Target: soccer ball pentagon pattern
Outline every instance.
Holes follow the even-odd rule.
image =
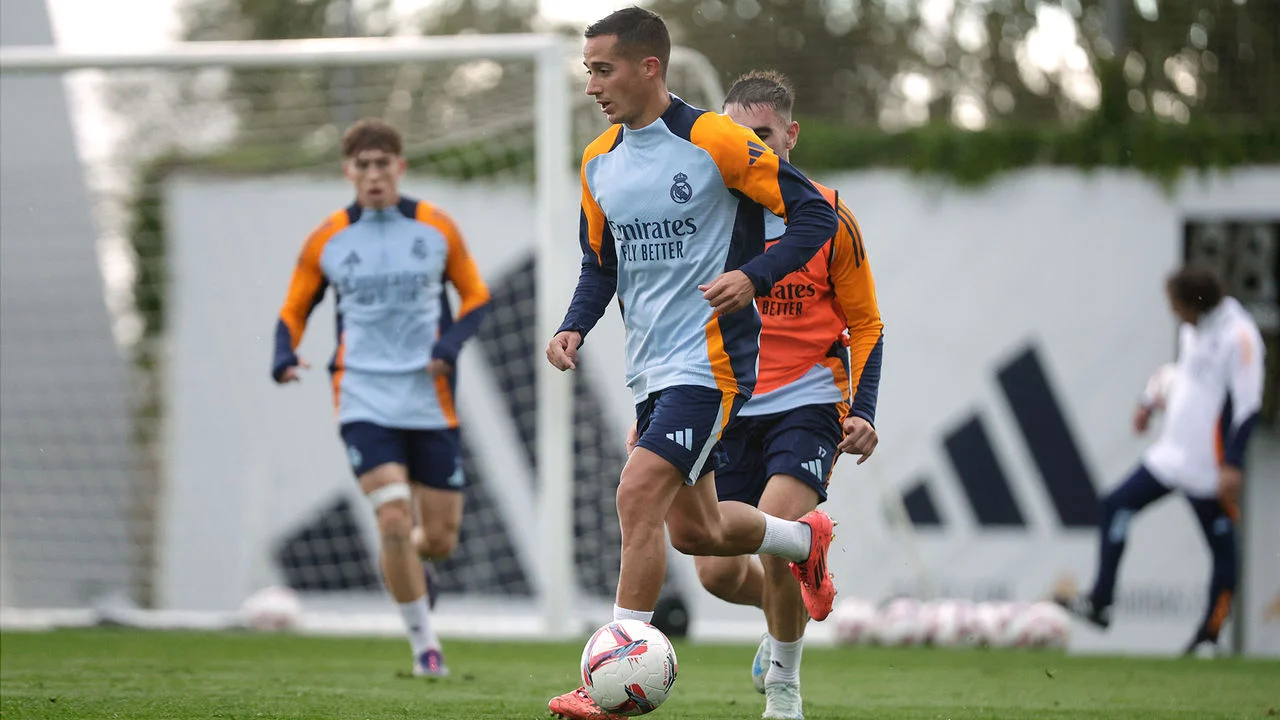
[[[581,665],[583,685],[594,702],[607,712],[627,716],[644,715],[659,707],[669,696],[677,675],[676,655],[667,637],[653,625],[636,620],[617,620],[602,626],[591,636],[583,651]]]

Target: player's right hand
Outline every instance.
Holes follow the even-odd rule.
[[[286,368],[281,374],[279,383],[284,384],[294,382],[301,382],[300,370],[309,370],[311,365],[299,356],[297,365]]]
[[[850,414],[842,423],[844,437],[837,446],[838,451],[862,456],[856,461],[859,465],[869,459],[878,444],[878,436],[873,426],[864,418]]]
[[[553,366],[562,371],[576,369],[577,351],[582,341],[582,334],[576,331],[562,331],[554,336],[549,343],[546,350],[547,359]]]
[[[1154,409],[1145,405],[1139,405],[1134,412],[1133,421],[1133,427],[1136,434],[1141,434],[1145,432],[1148,426]]]

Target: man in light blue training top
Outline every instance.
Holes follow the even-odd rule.
[[[564,323],[547,348],[548,361],[561,370],[575,368],[578,348],[617,293],[626,329],[627,381],[636,398],[638,441],[623,470],[616,500],[624,540],[614,619],[651,620],[665,572],[665,528],[677,550],[696,555],[771,554],[791,560],[810,616],[820,621],[829,614],[835,593],[825,564],[832,533],[832,519],[817,509],[794,522],[769,516],[746,504],[718,504],[713,472],[724,459],[719,436],[754,390],[761,323],[753,298],[769,294],[776,281],[805,264],[837,230],[836,213],[809,181],[729,117],[693,108],[666,91],[665,78],[670,52],[669,32],[659,16],[637,7],[615,12],[587,29],[583,59],[590,77],[586,89],[614,125],[588,146],[583,156],[580,242],[584,254],[578,286]],[[599,708],[581,688],[550,700],[551,712],[566,718],[601,720],[645,709],[644,698],[633,698],[625,708]],[[764,208],[786,220],[786,233],[765,253]]]
[[[462,344],[476,332],[489,307],[489,292],[453,220],[433,205],[401,196],[397,186],[406,169],[399,131],[381,120],[361,120],[348,130],[342,141],[345,173],[356,189],[356,202],[332,214],[307,240],[294,271],[277,326],[272,376],[279,383],[295,382],[308,365],[295,354],[310,314],[331,284],[336,295],[338,345],[330,366],[340,431],[353,470],[376,513],[382,541],[381,564],[386,587],[401,609],[413,653],[415,675],[442,676],[448,672],[430,621],[425,577],[419,559],[445,559],[457,545],[465,482],[460,465],[458,427],[453,398],[456,360]],[[457,320],[452,317],[444,282],[452,283],[462,298]],[[415,527],[414,504],[421,522]]]

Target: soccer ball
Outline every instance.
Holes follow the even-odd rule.
[[[1168,401],[1175,388],[1177,376],[1177,370],[1175,364],[1167,363],[1160,366],[1147,382],[1145,394],[1160,408],[1167,406]]]
[[[269,586],[258,591],[246,599],[242,605],[241,612],[246,626],[255,630],[269,631],[294,629],[300,622],[302,611],[301,603],[296,593],[291,589],[283,586]]]
[[[967,645],[973,642],[972,624],[973,604],[963,600],[944,599],[931,604],[932,612],[928,613],[930,620],[927,630],[926,642],[939,647],[953,647]]]
[[[851,645],[870,642],[877,616],[877,610],[874,604],[864,599],[851,597],[843,599],[834,609],[835,632],[838,643]]]
[[[924,605],[918,599],[907,597],[899,597],[890,601],[879,610],[872,634],[875,644],[892,647],[916,645],[923,641],[925,633],[925,623],[927,619],[923,614]]]
[[[1018,647],[1041,649],[1045,648],[1062,649],[1066,647],[1070,631],[1070,620],[1066,611],[1055,603],[1047,602],[1036,602],[1022,609],[1010,622],[1007,634],[1012,645]]]
[[[677,675],[676,655],[667,637],[651,624],[635,620],[617,620],[600,627],[589,639],[583,651],[581,665],[583,685],[592,700],[606,712],[627,716],[642,715],[653,711],[668,699]]]
[[[1026,604],[1006,601],[979,602],[974,609],[971,631],[977,644],[992,648],[1004,648],[1013,645],[1016,638],[1010,633],[1012,622],[1026,608]]]

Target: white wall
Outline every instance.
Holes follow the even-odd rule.
[[[843,521],[831,565],[842,593],[880,599],[919,581],[908,547],[885,520],[881,495],[896,496],[924,476],[945,523],[917,535],[929,580],[966,593],[1005,588],[1018,600],[1041,598],[1064,573],[1088,584],[1096,551],[1093,531],[1061,529],[994,373],[1001,364],[1030,345],[1035,348],[1100,493],[1124,478],[1145,445],[1128,428],[1133,401],[1149,373],[1174,352],[1174,325],[1162,301],[1162,278],[1178,264],[1185,215],[1276,213],[1280,168],[1183,181],[1171,195],[1133,173],[1040,170],[1010,175],[979,191],[962,190],[889,171],[817,178],[841,191],[863,228],[887,328],[879,416],[880,448],[866,466],[842,461],[835,473],[829,510]],[[355,492],[333,426],[326,378],[316,369],[300,387],[274,388],[267,376],[274,318],[302,238],[322,217],[349,199],[343,182],[298,178],[248,180],[184,177],[170,183],[167,206],[175,277],[170,369],[170,470],[162,598],[169,607],[227,608],[270,575],[262,544],[334,492]],[[1110,634],[1077,633],[1077,649],[1169,652],[1186,641],[1203,608],[1209,558],[1190,513],[1177,499],[1164,502],[1136,521],[1121,578],[1121,601],[1157,596],[1164,603],[1144,611],[1124,605]],[[456,217],[488,279],[522,258],[532,242],[532,201],[528,187],[463,185],[413,178],[405,192],[436,201]],[[944,435],[975,413],[981,416],[1026,522],[1025,528],[983,529],[976,525],[942,446]],[[634,409],[621,379],[621,327],[612,309],[586,344],[590,381],[603,393],[620,442]],[[707,636],[752,625],[756,615],[694,591],[694,630]],[[332,311],[327,302],[316,313],[301,352],[319,368],[332,350]],[[510,425],[467,391],[486,383],[484,372],[467,372],[459,395],[463,415],[482,427]],[[1257,591],[1274,597],[1280,586],[1274,566],[1268,578],[1255,567]],[[576,236],[568,236],[554,261],[574,267],[578,260]],[[1255,477],[1280,477],[1274,460],[1253,469]],[[679,566],[683,583],[694,583],[686,558]]]

